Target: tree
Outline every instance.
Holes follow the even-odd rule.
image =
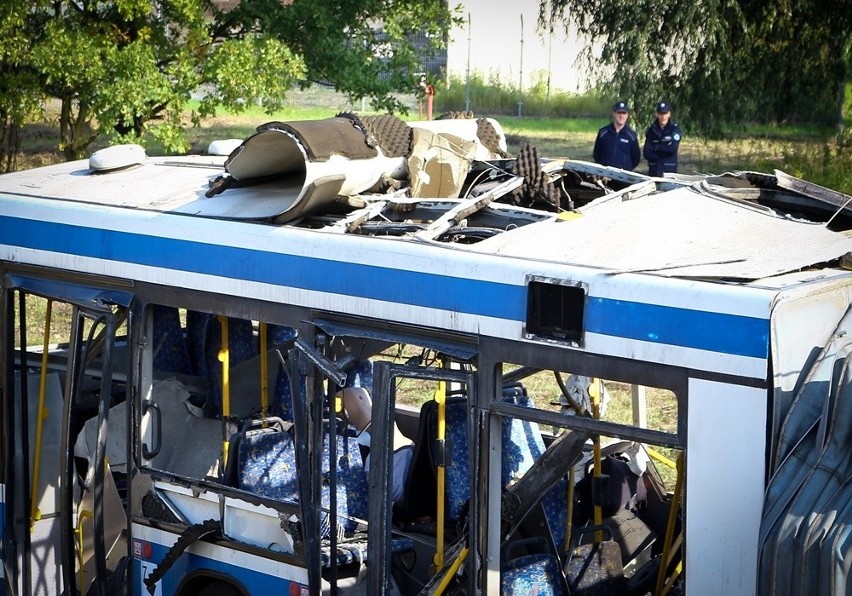
[[[581,57],[605,90],[634,102],[640,110],[649,110],[661,98],[673,102],[681,118],[688,118],[692,129],[716,133],[722,123],[803,121],[823,123],[837,120],[838,93],[852,72],[852,37],[848,33],[852,24],[852,2],[810,0],[541,0],[539,27],[549,26],[550,22],[562,23],[567,30],[574,27],[590,42]]]
[[[13,170],[16,166],[15,159],[20,147],[20,134],[23,124],[38,114],[44,97],[39,84],[38,76],[26,63],[25,58],[29,50],[30,42],[27,35],[27,12],[22,4],[9,2],[0,8],[0,49],[0,172]]]
[[[308,71],[304,84],[326,83],[349,95],[351,101],[370,98],[373,109],[404,112],[406,108],[393,94],[398,93],[415,93],[420,79],[414,74],[423,70],[420,61],[434,51],[446,46],[449,28],[460,23],[459,8],[449,9],[446,0],[294,0],[287,2],[272,0],[249,2],[243,0],[233,9],[217,16],[217,36],[223,38],[245,35],[258,31],[286,42],[290,49],[304,58]],[[412,38],[412,33],[421,33],[429,42],[425,48],[417,45]]]
[[[43,95],[60,99],[60,143],[67,159],[79,158],[92,142],[105,133],[117,141],[138,142],[146,132],[172,152],[186,149],[184,132],[186,108],[193,94],[201,93],[200,109],[192,115],[195,123],[222,107],[238,111],[255,102],[271,112],[280,107],[288,90],[295,85],[323,79],[355,97],[370,97],[375,105],[398,108],[393,92],[412,92],[416,82],[407,73],[417,68],[417,57],[404,37],[422,19],[428,19],[428,30],[435,33],[436,46],[451,23],[451,13],[441,0],[242,0],[233,8],[223,0],[6,0],[24,20],[29,42],[16,63],[35,76]],[[11,39],[11,28],[1,27],[0,46],[7,47]],[[380,20],[386,33],[381,35],[369,24]]]

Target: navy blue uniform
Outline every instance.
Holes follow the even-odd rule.
[[[654,176],[661,176],[666,172],[677,172],[678,166],[678,148],[682,136],[678,124],[670,121],[664,128],[660,126],[659,120],[655,120],[651,126],[647,128],[643,152],[649,166],[649,175]]]
[[[616,132],[614,124],[610,124],[600,129],[596,137],[593,154],[595,162],[604,165],[617,167],[627,170],[634,170],[640,162],[640,152],[636,133],[626,124],[620,131]]]

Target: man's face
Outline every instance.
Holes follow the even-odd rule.
[[[669,112],[657,112],[656,116],[659,123],[661,127],[665,127],[668,123],[670,119],[671,113]]]
[[[628,113],[625,111],[617,111],[613,113],[613,119],[615,123],[619,126],[623,126],[627,122],[628,118]]]

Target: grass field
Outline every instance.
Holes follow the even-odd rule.
[[[765,125],[745,127],[723,139],[708,139],[690,135],[688,123],[680,122],[685,135],[680,148],[680,172],[690,174],[747,170],[771,173],[775,168],[852,196],[852,138],[848,134],[833,136],[836,131],[789,125]],[[198,127],[191,127],[187,115],[187,139],[190,153],[203,153],[212,140],[229,138],[244,139],[259,125],[270,121],[304,120],[330,117],[341,111],[353,111],[365,114],[372,113],[363,105],[352,105],[343,94],[314,88],[302,91],[296,89],[290,93],[285,108],[273,114],[266,114],[260,107],[250,106],[241,114],[222,113],[206,120]],[[543,157],[591,160],[596,130],[607,123],[607,115],[599,117],[545,118],[506,116],[497,116],[506,134],[509,153],[515,155],[525,141],[535,146]],[[57,149],[59,142],[56,106],[47,106],[45,122],[33,123],[25,127],[18,167],[24,169],[59,161],[63,158]],[[403,98],[410,111],[405,120],[425,119],[425,113],[414,98]],[[147,148],[149,155],[163,155],[163,149],[152,142]],[[643,123],[629,122],[643,137]],[[643,161],[636,170],[646,172],[648,167]],[[104,141],[89,148],[94,150],[105,145]],[[475,112],[476,117],[490,115]]]

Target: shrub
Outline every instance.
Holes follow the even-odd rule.
[[[540,76],[531,87],[522,91],[519,95],[517,86],[505,83],[495,76],[486,81],[480,73],[473,73],[470,79],[470,110],[477,115],[502,116],[517,116],[519,98],[521,103],[521,115],[525,117],[542,118],[608,118],[611,101],[595,91],[580,95],[560,90],[552,90],[548,98],[546,77]],[[468,86],[463,78],[451,76],[447,85],[438,87],[435,97],[435,113],[455,111],[464,111],[467,104]]]

